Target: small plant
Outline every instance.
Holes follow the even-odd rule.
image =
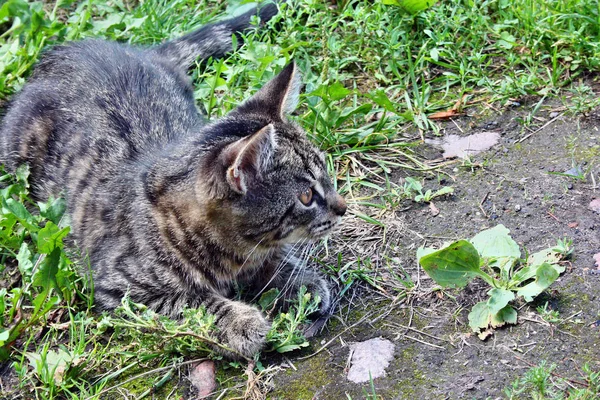
[[[517,311],[509,303],[521,296],[526,302],[530,302],[552,284],[565,269],[559,262],[572,252],[569,240],[560,241],[556,247],[542,250],[528,256],[526,260],[520,259],[521,252],[517,243],[510,237],[508,229],[501,224],[495,227],[481,232],[469,240],[460,240],[438,250],[420,247],[416,254],[420,264],[428,275],[437,283],[443,287],[463,287],[474,278],[479,277],[492,287],[488,292],[490,298],[476,304],[469,314],[469,326],[477,333],[482,340],[493,333],[493,329],[508,323],[517,324]]]
[[[550,323],[556,323],[561,321],[558,311],[551,308],[550,309],[549,305],[547,301],[543,306],[538,306],[536,309],[537,311],[544,320]]]
[[[454,188],[445,186],[438,190],[434,192],[430,189],[423,193],[423,186],[421,182],[411,177],[406,177],[405,182],[403,188],[405,195],[410,198],[413,198],[415,202],[422,202],[427,203],[431,202],[434,198],[454,193]]]
[[[288,300],[290,303],[287,312],[281,312],[274,317],[271,329],[267,335],[267,341],[270,346],[270,351],[275,351],[282,353],[293,351],[308,346],[309,344],[302,331],[308,321],[308,316],[318,311],[320,300],[319,296],[313,296],[307,292],[306,287],[302,286],[298,293],[298,298],[293,300]],[[279,291],[274,288],[264,293],[259,300],[259,304],[264,311],[272,309],[279,298]]]

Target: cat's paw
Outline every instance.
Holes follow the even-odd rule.
[[[263,349],[266,342],[266,336],[271,327],[271,324],[258,309],[240,302],[232,302],[232,307],[227,316],[224,317],[220,325],[220,339],[227,348],[233,350],[233,352],[224,351],[225,355],[230,358],[240,359],[240,355],[251,359],[256,353]]]
[[[305,281],[303,286],[306,286],[308,292],[315,296],[319,296],[320,300],[318,313],[321,315],[328,315],[331,311],[331,292],[330,285],[326,279],[315,273],[310,281]]]

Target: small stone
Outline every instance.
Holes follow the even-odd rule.
[[[518,203],[516,206],[515,204],[514,210],[517,212],[521,211],[521,207]]]
[[[550,118],[553,119],[551,118],[555,118],[560,114],[557,112],[551,112],[549,115]]]
[[[361,342],[354,343],[350,347],[353,352],[351,362],[351,366],[348,372],[347,379],[355,383],[363,383],[385,375],[385,370],[393,358],[394,350],[394,344],[388,340],[380,338],[376,338]]]
[[[589,209],[595,212],[600,214],[600,198],[596,198],[589,203]]]
[[[215,365],[213,361],[210,360],[201,362],[194,367],[191,372],[189,378],[190,381],[197,391],[198,398],[205,398],[212,394],[217,389]]]

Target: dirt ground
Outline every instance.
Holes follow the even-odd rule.
[[[349,363],[349,343],[379,337],[388,339],[395,344],[394,359],[386,370],[386,376],[374,380],[374,393],[384,399],[504,399],[504,389],[528,369],[544,360],[557,366],[555,372],[566,378],[581,379],[580,368],[585,363],[600,371],[600,271],[595,271],[593,255],[600,252],[600,215],[588,208],[590,201],[599,197],[600,157],[600,112],[577,118],[562,114],[560,107],[541,108],[536,128],[524,129],[518,118],[526,117],[531,108],[521,107],[481,123],[467,117],[446,125],[445,134],[465,135],[492,130],[500,133],[500,142],[489,151],[473,157],[469,163],[461,161],[445,166],[440,173],[425,181],[425,188],[438,188],[441,184],[455,188],[455,196],[434,201],[440,214],[434,217],[427,206],[408,201],[379,218],[387,225],[387,231],[352,217],[346,218],[337,241],[354,241],[352,247],[344,249],[346,263],[352,257],[369,258],[378,271],[380,291],[372,287],[356,291],[349,299],[351,305],[342,307],[325,332],[312,340],[312,348],[281,363],[288,366],[274,377],[275,390],[268,395],[270,399],[362,399],[373,393],[369,383],[355,384],[346,379]],[[415,250],[423,244],[434,245],[460,238],[470,238],[480,231],[503,223],[519,245],[531,252],[553,246],[559,238],[571,237],[575,249],[566,272],[544,293],[531,304],[518,304],[519,318],[517,325],[499,329],[485,342],[471,334],[467,318],[468,311],[489,290],[476,279],[464,290],[433,291],[435,284],[416,267]],[[547,323],[535,309],[547,302],[549,309],[557,310],[563,322]],[[582,180],[556,175],[572,168],[574,163],[595,176]],[[416,285],[406,298],[400,295],[398,275],[402,277],[403,270]],[[425,146],[418,151],[431,160],[441,158],[441,151]],[[311,354],[330,341],[324,350],[306,360],[300,357]],[[405,172],[394,175],[393,182],[400,183]],[[530,137],[517,144],[519,139],[533,132]]]

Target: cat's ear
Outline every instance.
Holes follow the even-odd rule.
[[[233,143],[226,148],[226,159],[228,163],[227,174],[226,178],[228,183],[233,190],[241,194],[245,194],[250,186],[256,181],[260,179],[261,175],[269,168],[271,161],[277,145],[276,138],[276,131],[271,123],[257,132]]]
[[[298,104],[302,84],[301,75],[295,63],[291,61],[280,73],[267,83],[253,96],[238,108],[238,111],[265,114],[272,118],[280,120],[284,120],[286,114],[292,113],[296,108]]]

